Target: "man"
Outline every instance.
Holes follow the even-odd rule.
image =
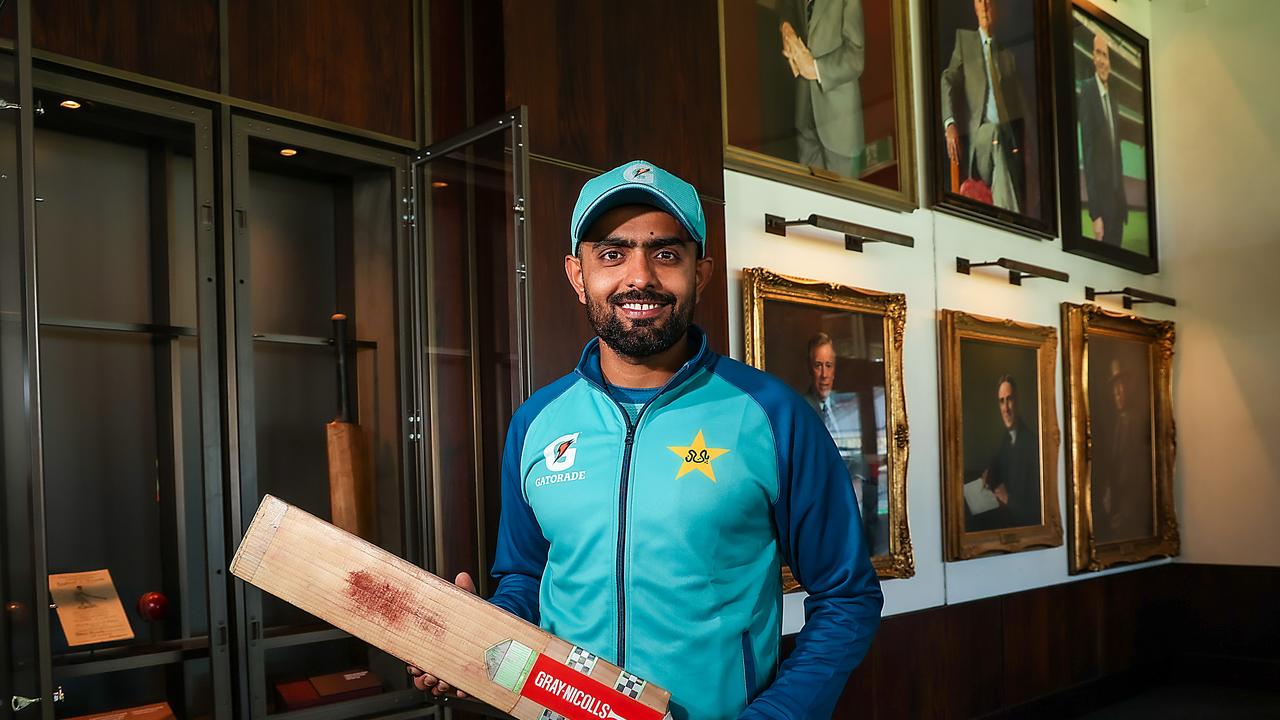
[[[1099,542],[1113,542],[1148,537],[1153,533],[1151,440],[1149,418],[1132,401],[1129,375],[1118,358],[1110,362],[1110,385],[1111,407],[1114,411],[1111,431],[1093,468],[1091,487],[1093,499],[1095,536]]]
[[[994,206],[1014,212],[1025,212],[1024,192],[1023,139],[1025,131],[1025,102],[1012,51],[1001,48],[993,35],[997,20],[996,0],[973,0],[979,30],[957,29],[953,53],[948,66],[941,74],[941,105],[947,154],[952,163],[963,163],[962,169],[967,177],[979,179],[989,187]],[[968,148],[962,154],[961,142]]]
[[[1017,385],[1013,377],[1007,374],[1000,377],[997,384],[997,401],[1003,429],[999,446],[983,475],[985,483],[1005,511],[1001,527],[1017,527],[1041,524],[1041,469],[1038,436],[1022,419],[1018,411]]]
[[[1128,206],[1125,194],[1118,128],[1118,108],[1109,87],[1110,71],[1109,44],[1105,35],[1098,31],[1093,40],[1093,61],[1096,74],[1082,82],[1078,102],[1078,110],[1081,134],[1083,172],[1085,176],[1088,209],[1094,238],[1110,245],[1120,246],[1128,216]]]
[[[798,159],[801,164],[825,169],[843,176],[858,178],[865,165],[863,111],[859,80],[865,65],[865,41],[861,0],[784,0],[780,28],[783,52],[792,74],[798,81],[796,97],[796,116]]]
[[[821,422],[797,394],[773,377],[710,351],[704,333],[690,322],[698,299],[711,277],[713,261],[704,255],[705,223],[695,188],[649,163],[636,161],[587,181],[574,210],[566,274],[599,337],[588,343],[575,371],[536,392],[512,418],[504,454],[502,508],[494,572],[499,581],[492,602],[672,692],[671,715],[676,719],[829,717],[849,673],[865,654],[879,621],[882,594],[862,540],[854,497],[843,463]],[[787,562],[808,593],[805,624],[793,654],[778,666],[781,614],[780,563]],[[449,684],[425,673],[414,681],[419,687],[447,693]]]
[[[856,393],[834,392],[836,372],[836,357],[833,341],[826,332],[818,332],[807,344],[807,356],[811,384],[803,397],[818,414],[839,450],[848,472],[864,522],[867,548],[872,549],[876,547],[874,535],[878,496],[876,483],[868,479],[861,447],[861,432],[860,409]]]

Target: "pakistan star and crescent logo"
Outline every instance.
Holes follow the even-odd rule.
[[[681,458],[683,462],[676,475],[677,480],[692,471],[696,470],[701,472],[713,482],[717,482],[712,461],[731,451],[728,449],[707,447],[704,436],[703,431],[699,430],[689,446],[668,446],[669,450]]]

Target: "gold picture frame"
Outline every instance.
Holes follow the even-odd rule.
[[[773,180],[900,211],[918,208],[912,59],[912,29],[909,0],[890,0],[886,3],[860,3],[862,35],[876,39],[873,47],[866,48],[860,74],[854,78],[855,87],[860,86],[858,122],[853,125],[863,134],[864,149],[860,157],[859,179],[795,160],[735,142],[736,129],[730,125],[734,117],[746,117],[735,112],[730,85],[747,82],[745,95],[759,100],[750,107],[763,133],[766,125],[776,125],[780,121],[767,119],[781,112],[798,113],[793,97],[765,97],[782,87],[765,83],[765,78],[778,74],[785,63],[779,47],[762,47],[755,44],[768,35],[755,26],[770,23],[764,16],[776,11],[781,19],[781,6],[789,2],[803,8],[803,0],[784,0],[775,7],[771,3],[719,2],[722,138],[726,168]],[[739,54],[751,60],[758,70],[748,83],[743,77],[753,74],[739,67]],[[876,182],[876,172],[895,178],[896,189]],[[767,56],[776,67],[766,67],[760,56]],[[886,123],[892,133],[886,137],[880,133]],[[777,128],[765,134],[776,141]],[[726,5],[736,13],[732,16],[726,15]],[[793,78],[783,74],[781,83]],[[739,37],[751,38],[751,42],[742,42]]]
[[[1180,540],[1173,494],[1173,469],[1176,451],[1176,430],[1172,410],[1172,365],[1175,336],[1175,324],[1106,310],[1096,305],[1061,304],[1065,339],[1063,353],[1067,397],[1066,408],[1069,523],[1069,569],[1072,574],[1102,570],[1111,566],[1179,554]],[[1117,451],[1141,446],[1149,438],[1151,451],[1126,454],[1137,461],[1119,460]],[[1114,499],[1125,486],[1138,493],[1139,502],[1124,503]],[[1138,440],[1125,439],[1122,429],[1131,425],[1146,430]],[[1119,483],[1128,476],[1144,474],[1149,461],[1149,483]],[[1125,532],[1124,524],[1147,529],[1147,508],[1150,512],[1149,533]],[[1139,416],[1135,422],[1122,421],[1128,403]],[[1125,369],[1126,353],[1137,358]],[[1122,507],[1126,504],[1140,509],[1136,513]],[[1140,419],[1143,412],[1149,413],[1149,422]],[[1114,416],[1108,429],[1108,415]]]
[[[744,362],[762,370],[767,369],[766,337],[775,336],[775,325],[768,325],[767,305],[776,313],[785,313],[815,322],[851,327],[854,337],[844,338],[835,333],[825,341],[835,346],[868,348],[867,352],[845,352],[846,362],[854,363],[858,392],[838,393],[847,397],[861,396],[862,402],[854,401],[865,417],[875,417],[872,427],[860,425],[856,462],[864,463],[865,477],[851,478],[860,493],[860,509],[875,506],[877,514],[869,520],[864,517],[864,530],[872,540],[871,560],[880,578],[907,578],[916,573],[907,515],[907,476],[909,437],[903,380],[902,354],[906,308],[905,295],[864,290],[838,284],[780,275],[760,267],[743,270]],[[773,373],[796,388],[795,368],[808,363],[794,351],[777,357]],[[803,337],[809,333],[802,322],[789,322],[778,325],[778,331]],[[800,589],[788,568],[783,568],[784,592]],[[874,453],[862,453],[861,448],[874,437]],[[883,377],[877,387],[874,368],[878,366]],[[856,372],[858,366],[871,372]],[[866,494],[874,486],[874,496]],[[881,358],[872,357],[878,349]],[[862,427],[875,432],[862,433]],[[883,400],[876,405],[876,394]]]
[[[942,310],[940,321],[941,377],[942,484],[945,556],[950,561],[1063,545],[1063,530],[1057,491],[1058,449],[1061,437],[1056,415],[1054,374],[1058,335],[1055,328],[975,315],[955,310]],[[1019,393],[1018,384],[1026,389],[1028,375],[1036,379],[1033,393]],[[1039,445],[1029,445],[1024,435],[1030,435]],[[1038,483],[1031,473],[1039,469]],[[1034,397],[1034,406],[1025,400]]]

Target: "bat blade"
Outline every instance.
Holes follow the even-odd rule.
[[[332,523],[346,531],[366,539],[373,540],[374,528],[372,505],[373,497],[373,482],[368,462],[367,447],[364,435],[360,427],[354,424],[335,420],[326,424],[326,431]]]
[[[520,720],[538,720],[546,709],[572,720],[615,718],[622,720],[660,720],[668,708],[669,693],[381,549],[270,495],[265,497],[230,565],[232,574],[272,594],[406,662],[429,671],[458,688]]]

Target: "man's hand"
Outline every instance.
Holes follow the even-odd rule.
[[[1104,231],[1104,223],[1102,217],[1093,218],[1092,224],[1095,239],[1100,241],[1103,239]]]
[[[1009,501],[1007,489],[1005,485],[1001,484],[993,490],[993,494],[1002,506],[1007,506]]]
[[[413,678],[414,686],[418,689],[424,691],[431,691],[434,696],[439,697],[455,691],[451,685],[439,678],[413,666],[406,666],[407,671]],[[476,592],[474,584],[468,573],[462,572],[455,577],[455,585],[473,594]],[[461,698],[469,697],[464,691],[456,690],[456,698]]]
[[[954,122],[947,125],[945,129],[946,149],[951,163],[959,164],[959,145],[958,130]]]
[[[784,21],[780,27],[780,33],[783,47],[782,54],[786,59],[793,77],[799,77],[799,70],[793,52],[793,41],[799,40],[792,25],[788,22]]]
[[[799,76],[809,80],[818,80],[818,75],[815,60],[807,47],[799,37],[793,35],[788,45],[789,51],[788,56]]]

